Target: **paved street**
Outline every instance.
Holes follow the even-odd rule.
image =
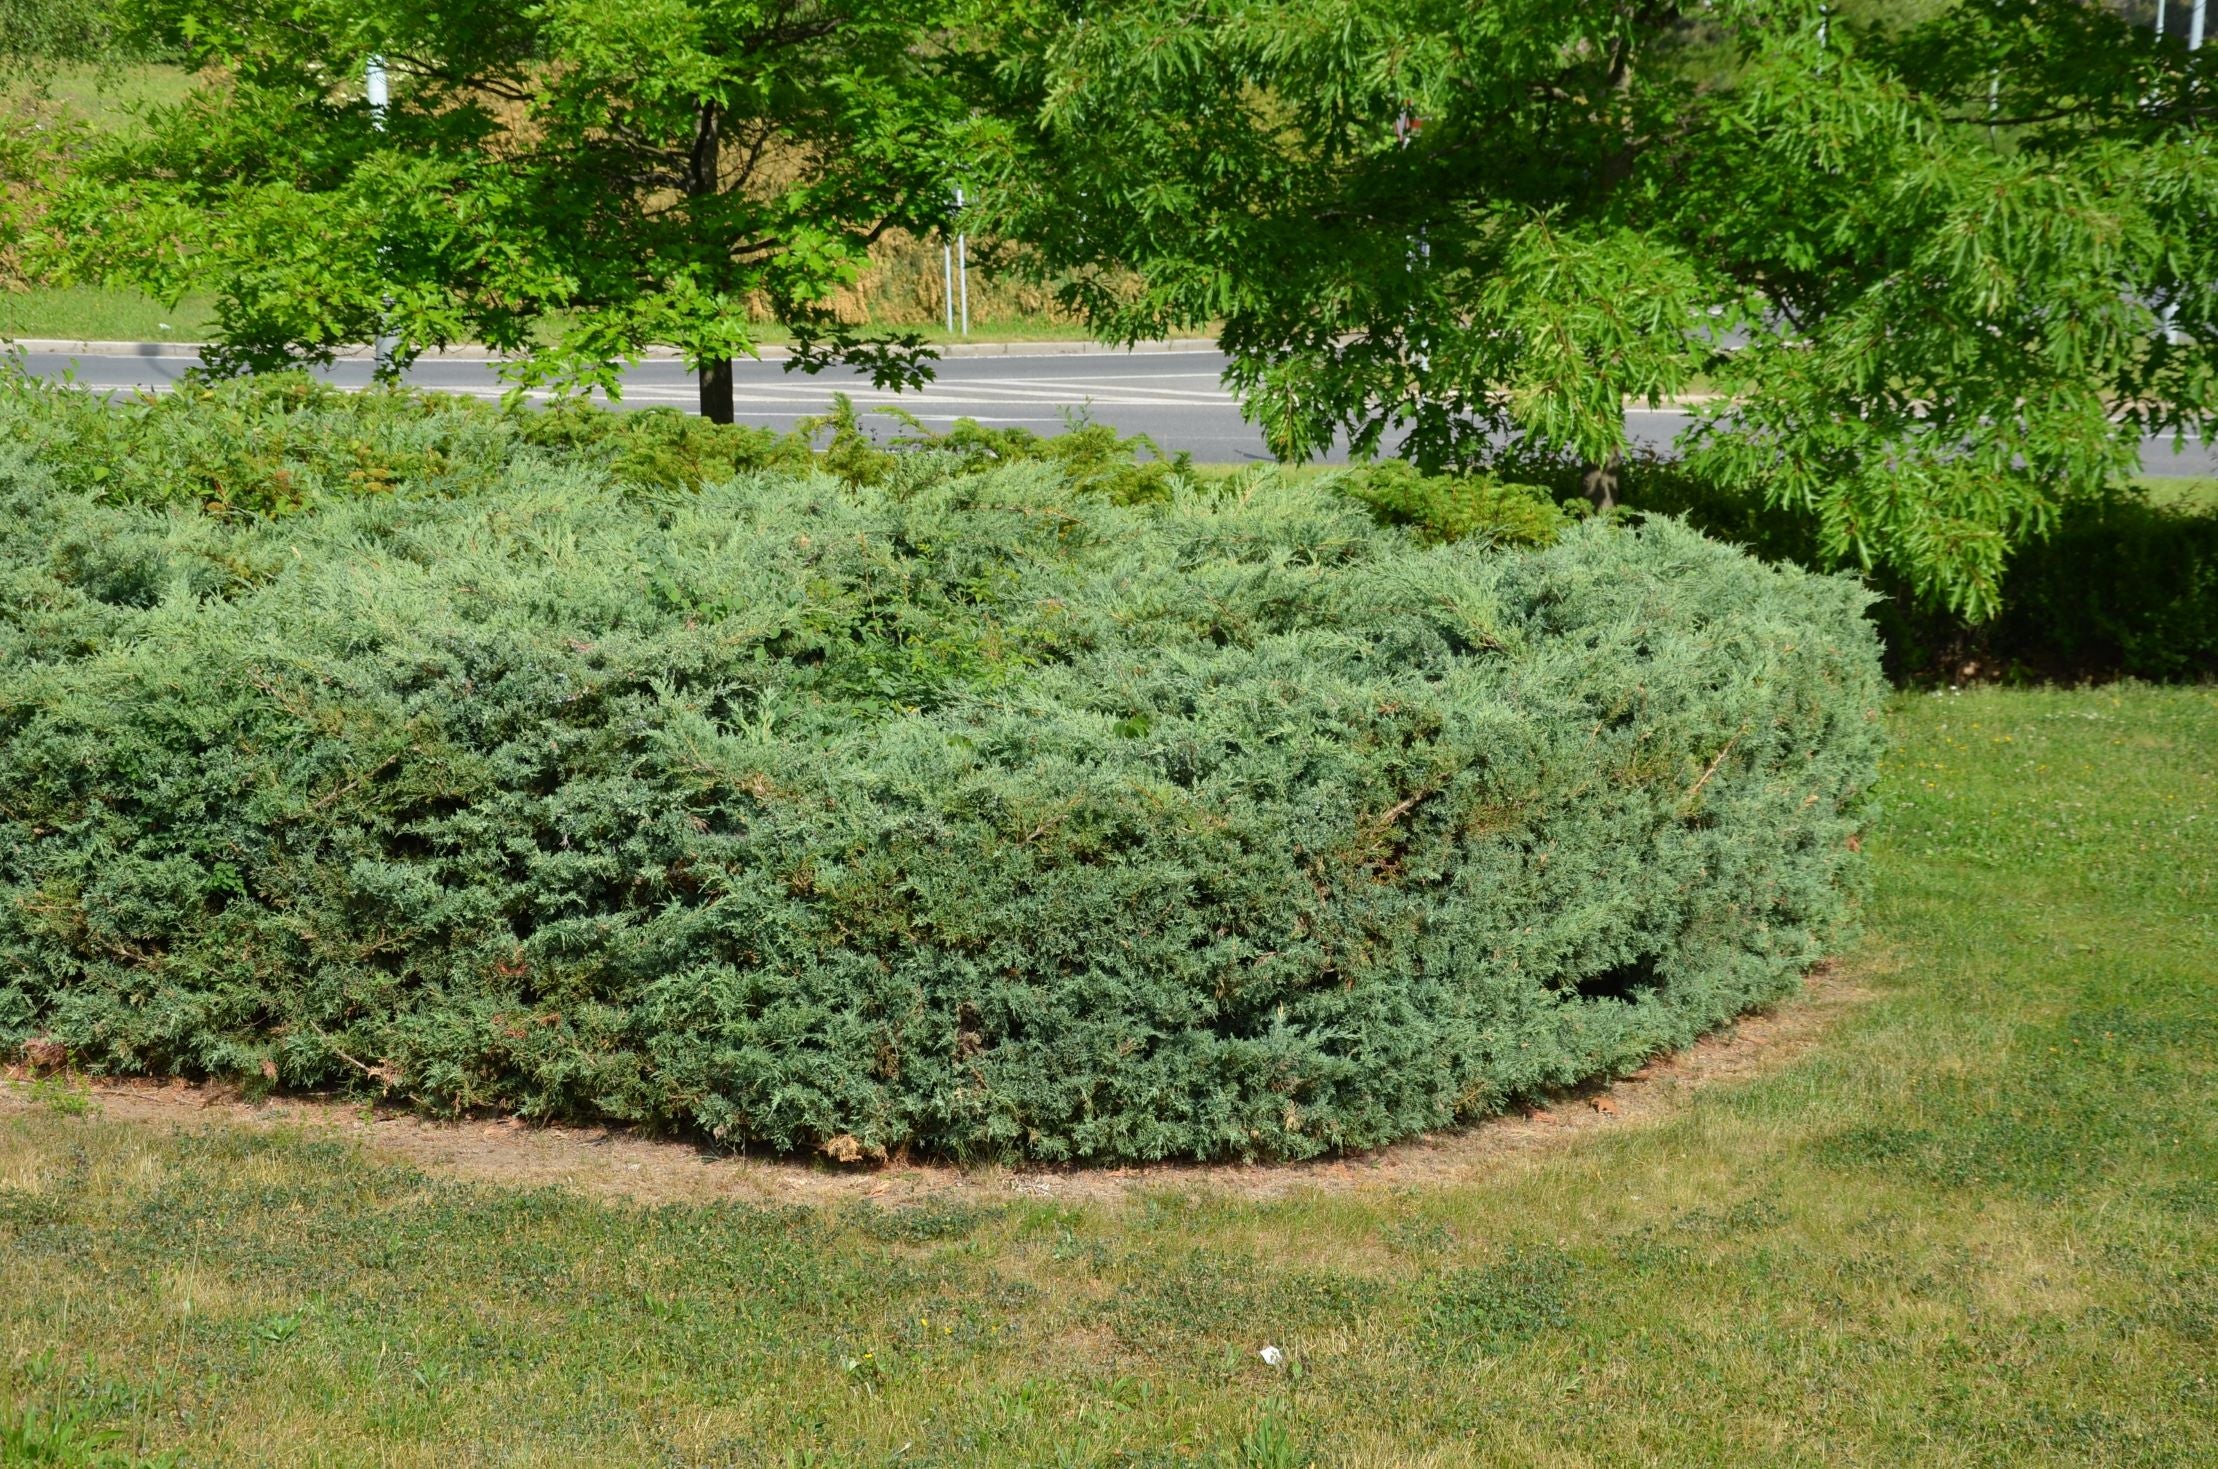
[[[938,380],[923,390],[898,393],[873,389],[865,377],[849,372],[789,373],[778,361],[742,361],[735,367],[738,420],[780,428],[827,409],[833,391],[845,391],[864,409],[896,404],[935,428],[965,417],[1052,434],[1076,415],[1109,424],[1126,434],[1146,434],[1167,452],[1185,450],[1202,462],[1235,463],[1267,458],[1259,431],[1241,419],[1236,401],[1219,384],[1225,357],[1209,350],[1147,350],[1128,353],[1065,352],[952,357],[938,363]],[[90,344],[96,351],[29,350],[25,364],[36,374],[55,376],[69,370],[84,387],[113,390],[167,388],[198,361],[189,347]],[[675,361],[650,361],[627,371],[621,407],[696,406],[692,376]],[[503,391],[491,360],[452,356],[422,361],[408,376],[418,386],[490,398]],[[2218,473],[2218,460],[2208,445],[2191,444],[2186,454],[2174,455],[2169,444],[2149,444],[2143,464],[2151,474],[2204,476]],[[1666,448],[1688,420],[1684,412],[1669,409],[1629,411],[1630,433],[1637,444]],[[324,375],[349,387],[368,383],[370,363],[347,359]]]

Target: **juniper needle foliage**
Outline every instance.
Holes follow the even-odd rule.
[[[1376,1144],[1499,1109],[1518,1095],[1623,1070],[1791,987],[1846,918],[1880,737],[1877,651],[1854,582],[1765,565],[1674,524],[1577,523],[1542,549],[1423,543],[1327,487],[1259,478],[1215,490],[1169,474],[1157,498],[1121,504],[1054,459],[988,464],[937,448],[881,457],[871,476],[746,467],[698,489],[639,488],[581,450],[517,450],[476,483],[325,496],[289,515],[137,502],[58,482],[52,440],[12,434],[0,462],[0,1048],[48,1036],[102,1069],[263,1077],[455,1108],[639,1120],[757,1146],[1091,1160],[1303,1155]]]

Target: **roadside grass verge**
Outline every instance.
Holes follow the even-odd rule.
[[[217,329],[214,296],[195,292],[172,304],[124,287],[40,284],[18,291],[0,293],[0,338],[106,341],[200,343],[210,340]],[[972,318],[969,333],[950,332],[940,320],[899,320],[873,323],[887,330],[914,330],[930,343],[1027,341],[1058,342],[1091,340],[1092,332],[1080,323],[1053,316],[1003,313]],[[760,346],[791,346],[792,332],[779,323],[758,323],[754,329]]]
[[[2119,686],[2090,691],[1983,692],[1898,699],[1865,941],[1847,962],[1874,997],[1802,1058],[1755,1082],[1700,1091],[1662,1123],[1608,1127],[1500,1162],[1471,1183],[1254,1201],[1197,1191],[1143,1190],[1123,1204],[804,1208],[634,1207],[436,1180],[325,1140],[224,1130],[172,1133],[106,1120],[62,1083],[0,1122],[0,1434],[29,1414],[119,1433],[113,1449],[194,1463],[569,1464],[2184,1464],[2204,1459],[2218,1403],[2218,919],[2218,690]]]
[[[198,343],[212,333],[214,318],[212,297],[192,295],[169,304],[140,292],[112,287],[42,285],[15,292],[0,293],[0,338],[99,341]]]
[[[2178,509],[2195,510],[2218,508],[2218,479],[2205,477],[2142,475],[2134,480],[2135,485],[2145,490],[2152,504]]]
[[[158,63],[77,64],[64,65],[41,61],[23,64],[13,75],[0,71],[0,105],[20,108],[40,105],[57,106],[99,133],[114,133],[132,126],[148,107],[178,103],[191,91],[193,76],[180,67]]]

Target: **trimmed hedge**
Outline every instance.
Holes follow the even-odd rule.
[[[2123,494],[2111,501],[2067,506],[2050,536],[2021,549],[2008,566],[2005,607],[1991,624],[1972,628],[1921,609],[1904,599],[1891,599],[1880,622],[1883,637],[1899,649],[1896,661],[1913,677],[1953,680],[1983,677],[2075,680],[2120,677],[2165,681],[2218,680],[2218,509],[2158,504],[2145,494]]]
[[[228,1075],[410,1098],[427,1107],[629,1119],[767,1147],[1095,1160],[1283,1156],[1369,1146],[1497,1110],[1519,1096],[1625,1070],[1793,987],[1846,918],[1881,737],[1877,652],[1856,584],[1765,565],[1671,523],[1573,526],[1544,550],[1422,545],[1330,491],[1259,478],[1211,493],[1173,475],[1135,505],[1078,490],[1053,456],[988,469],[946,450],[890,455],[859,485],[816,471],[751,471],[692,493],[646,493],[558,453],[493,455],[467,492],[334,495],[283,519],[125,503],[55,482],[51,442],[0,451],[0,1048],[50,1036],[100,1069]]]

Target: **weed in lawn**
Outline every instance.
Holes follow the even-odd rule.
[[[75,1410],[49,1414],[35,1407],[11,1409],[0,1401],[0,1465],[49,1466],[53,1469],[166,1469],[174,1460],[169,1454],[144,1459],[113,1449],[118,1433],[92,1425],[84,1414]]]
[[[1428,1346],[1446,1356],[1499,1355],[1549,1331],[1563,1329],[1571,1324],[1570,1304],[1578,1270],[1577,1261],[1556,1250],[1515,1247],[1487,1266],[1454,1271],[1439,1281],[1427,1307],[1424,1333]]]
[[[990,1212],[975,1206],[941,1203],[925,1203],[890,1209],[867,1205],[856,1206],[848,1212],[851,1224],[869,1238],[880,1241],[922,1243],[964,1238],[976,1231]]]
[[[97,1102],[93,1099],[88,1081],[85,1077],[64,1070],[39,1077],[27,1084],[26,1093],[32,1102],[59,1116],[88,1116],[99,1110]]]
[[[1254,1427],[1239,1443],[1233,1462],[1241,1469],[1297,1469],[1315,1460],[1300,1451],[1291,1432],[1274,1406],[1259,1415]]]

